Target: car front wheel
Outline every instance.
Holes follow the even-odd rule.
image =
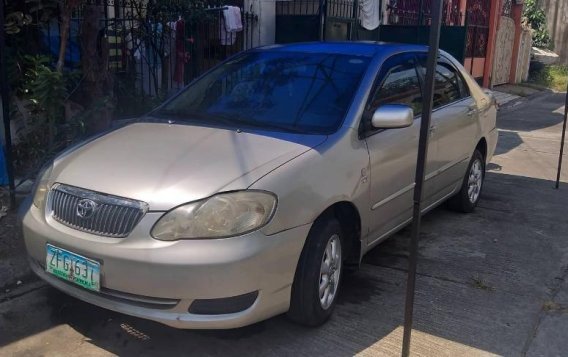
[[[342,237],[341,226],[335,218],[318,219],[311,230],[299,260],[292,289],[291,303],[288,315],[291,320],[304,325],[315,326],[323,324],[332,314],[338,295],[343,264]]]
[[[475,150],[470,162],[464,178],[462,184],[460,191],[448,201],[450,208],[460,212],[469,213],[473,211],[478,204],[485,176],[485,164],[483,155],[481,154],[479,150]]]

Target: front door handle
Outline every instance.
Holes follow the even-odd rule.
[[[467,111],[467,115],[471,117],[472,116],[478,112],[478,109],[474,107],[472,107]]]

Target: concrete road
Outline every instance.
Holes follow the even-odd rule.
[[[419,251],[419,262],[412,353],[417,356],[498,355],[563,356],[568,350],[568,221],[566,215],[568,204],[568,186],[565,182],[559,191],[553,189],[554,170],[558,148],[563,95],[553,94],[537,98],[499,114],[500,142],[497,155],[490,166],[481,203],[475,214],[458,214],[440,208],[425,216]],[[0,355],[13,356],[113,355],[280,356],[347,356],[357,354],[368,356],[400,356],[409,230],[404,230],[368,254],[360,271],[345,277],[335,316],[324,326],[315,330],[296,326],[282,316],[242,329],[227,331],[183,331],[104,310],[66,296],[40,282],[28,283],[0,297]],[[563,180],[568,182],[568,159]]]

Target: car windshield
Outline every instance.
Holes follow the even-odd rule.
[[[276,51],[260,51],[247,53],[227,62],[196,81],[175,98],[152,114],[161,117],[223,125],[239,128],[244,126],[271,130],[297,132],[311,134],[328,134],[336,131],[342,123],[370,58],[352,55],[303,53]]]

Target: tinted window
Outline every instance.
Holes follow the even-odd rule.
[[[407,105],[413,109],[415,115],[420,114],[422,109],[422,98],[420,84],[416,70],[414,56],[411,54],[404,54],[392,57],[383,64],[379,78],[379,87],[372,98],[367,107],[368,112],[372,112],[382,105],[387,104],[402,104]]]
[[[310,133],[332,133],[341,125],[369,61],[367,57],[348,55],[275,51],[273,52],[253,52],[242,55],[214,70],[200,79],[156,113],[155,115],[185,120],[216,122],[237,127],[248,126],[269,129]]]
[[[467,88],[461,77],[457,72],[455,68],[449,64],[443,62],[439,62],[436,67],[434,92],[433,99],[433,108],[437,108],[451,103],[469,95]],[[426,60],[426,56],[420,56],[419,60],[422,72],[425,76]]]
[[[446,105],[461,98],[459,84],[457,78],[457,74],[449,69],[448,67],[442,64],[438,64],[436,70],[435,78],[434,97],[433,106],[434,108]]]

